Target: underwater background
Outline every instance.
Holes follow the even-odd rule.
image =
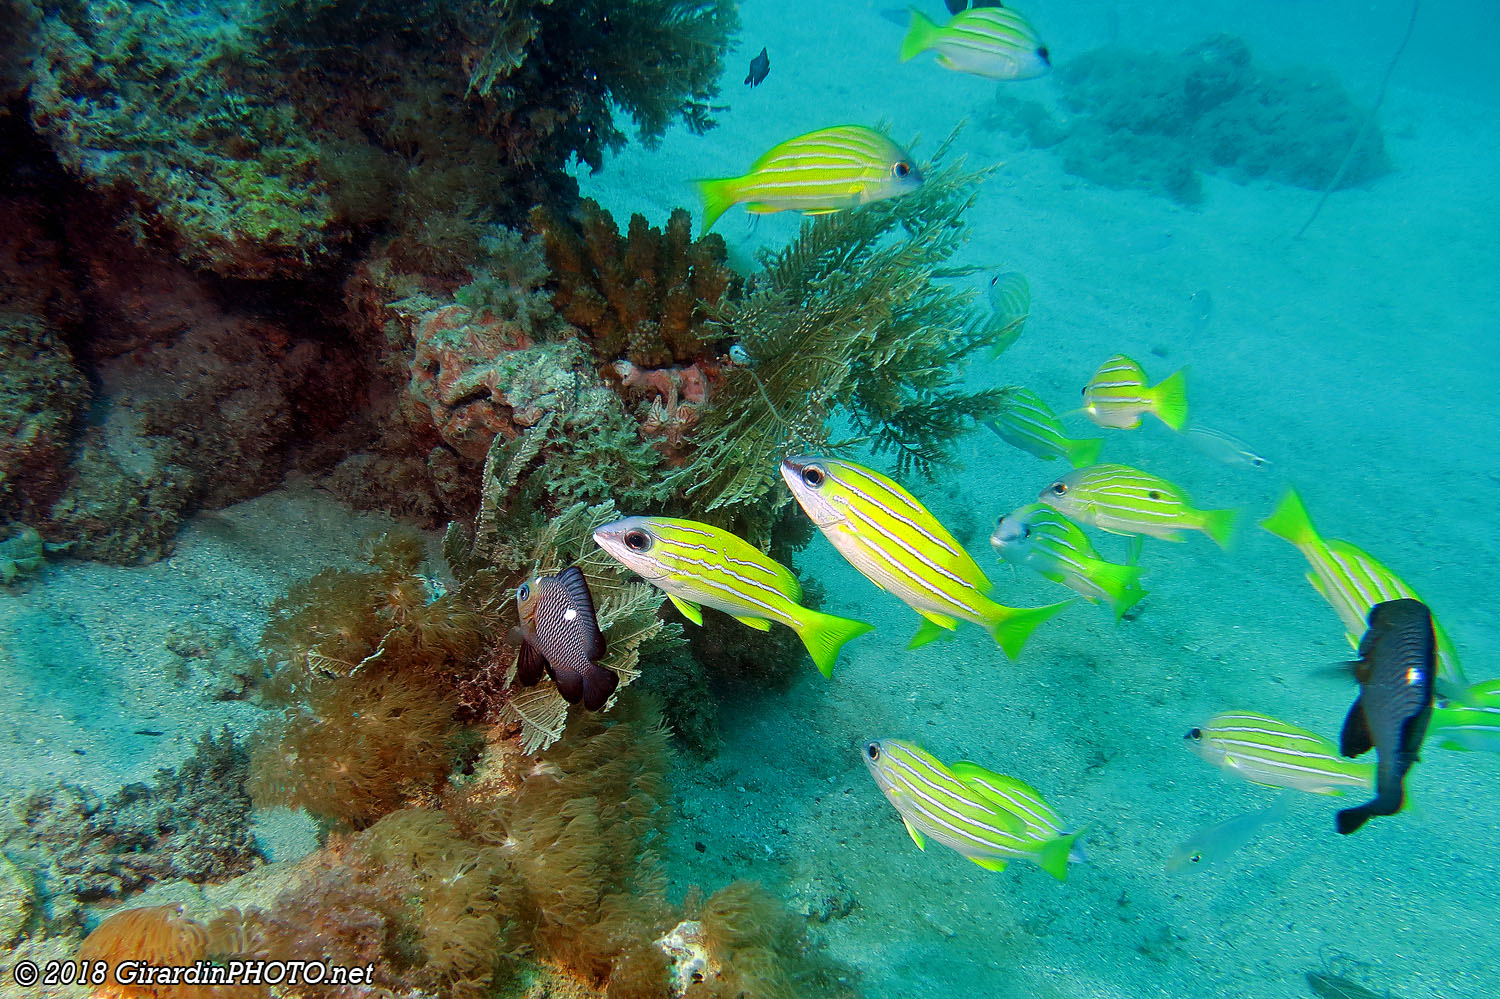
[[[996,82],[899,55],[908,15],[871,3],[590,0],[586,2],[0,1],[0,690],[0,908],[0,995],[870,996],[1495,996],[1500,815],[1495,747],[1460,753],[1428,736],[1402,812],[1340,837],[1333,812],[1364,799],[1297,793],[1246,842],[1210,864],[1166,870],[1180,843],[1281,795],[1206,764],[1182,737],[1222,711],[1258,711],[1336,740],[1357,685],[1335,666],[1353,653],[1297,549],[1257,526],[1294,487],[1322,535],[1356,544],[1412,587],[1442,623],[1472,684],[1500,674],[1497,299],[1500,8],[1483,2],[1027,3],[1022,9],[1051,53],[1047,76]],[[1231,544],[1144,542],[1145,598],[1122,617],[1081,601],[1039,626],[1015,663],[978,627],[908,649],[919,620],[816,532],[775,468],[782,457],[827,450],[896,478],[963,544],[1009,606],[1047,605],[1072,594],[994,557],[990,531],[1068,470],[990,432],[1017,384],[1045,398],[1074,437],[1104,439],[1102,460],[1150,469],[1208,508],[1243,508]],[[808,605],[877,626],[848,644],[825,680],[789,629],[755,630],[709,609],[700,628],[590,540],[598,525],[632,514],[693,518],[739,534],[795,570]],[[1024,861],[994,873],[933,842],[919,851],[862,759],[872,739],[897,739],[1029,781],[1064,818],[1087,854],[1060,882]],[[695,178],[737,176],[781,140],[845,122],[881,128],[923,167],[921,191],[828,215],[724,213],[705,237]],[[515,681],[518,586],[575,562],[583,566],[622,689],[599,713]],[[95,958],[179,963],[239,956],[371,965],[373,985],[240,988],[17,983],[17,962]],[[1151,416],[1130,431],[1095,427],[1073,402],[1107,357],[1138,359],[1154,384],[1187,365],[1190,418],[1266,460],[1200,447]],[[1023,273],[1031,298],[1020,333],[990,306],[991,280]],[[1088,529],[1104,559],[1132,559],[1126,537]],[[740,81],[763,46],[770,70],[753,89]]]

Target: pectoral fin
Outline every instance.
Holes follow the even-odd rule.
[[[1365,753],[1373,747],[1373,741],[1363,708],[1361,695],[1351,707],[1345,719],[1340,738],[1340,751],[1343,756],[1353,758]]]
[[[913,649],[923,646],[939,638],[949,638],[950,634],[957,626],[957,618],[926,611],[918,611],[926,619],[913,636],[907,647]]]
[[[701,606],[669,593],[668,597],[671,602],[688,620],[697,625],[701,626],[703,622]]]

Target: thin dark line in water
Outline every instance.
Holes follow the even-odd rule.
[[[1299,239],[1318,216],[1327,199],[1342,179],[1350,164],[1355,151],[1364,140],[1384,100],[1388,84],[1393,72],[1411,37],[1417,16],[1420,0],[1413,0],[1408,23],[1399,45],[1390,59],[1378,89],[1376,100],[1346,152],[1334,176],[1325,188],[1308,218],[1294,236],[1294,240]]]

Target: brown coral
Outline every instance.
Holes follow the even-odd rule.
[[[531,223],[544,237],[548,262],[556,283],[552,302],[562,317],[584,332],[601,364],[625,357],[641,368],[658,368],[713,356],[712,343],[720,338],[708,323],[708,311],[739,285],[734,272],[725,265],[727,253],[723,238],[712,234],[693,241],[690,214],[684,209],[674,210],[664,230],[653,229],[639,213],[631,217],[627,235],[622,237],[611,215],[592,200],[584,200],[572,218],[564,218],[540,206],[532,211]]]
[[[252,756],[251,794],[260,802],[306,807],[312,814],[359,828],[440,788],[455,760],[449,738],[454,734],[460,679],[471,673],[486,641],[482,618],[450,595],[436,595],[434,583],[417,572],[425,553],[419,538],[393,532],[373,541],[367,559],[375,571],[326,570],[293,588],[275,604],[263,640],[272,674],[262,693],[268,699],[296,704],[257,737]]]
[[[106,918],[81,944],[76,958],[82,963],[104,962],[109,970],[105,981],[93,988],[94,999],[258,999],[266,990],[249,986],[217,986],[182,984],[141,984],[120,978],[121,963],[128,962],[153,968],[189,966],[212,957],[256,952],[254,935],[238,912],[230,909],[208,925],[186,916],[182,905],[173,904],[129,909]]]

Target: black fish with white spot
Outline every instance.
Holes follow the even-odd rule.
[[[1337,829],[1342,834],[1353,833],[1371,817],[1397,814],[1404,801],[1404,777],[1416,761],[1433,711],[1436,644],[1430,611],[1424,603],[1413,599],[1400,599],[1376,604],[1368,614],[1368,628],[1359,645],[1359,659],[1350,664],[1362,690],[1347,715],[1340,738],[1340,752],[1347,757],[1357,757],[1372,748],[1377,749],[1376,798],[1362,805],[1338,812]]]
[[[562,696],[570,703],[582,703],[589,711],[602,708],[618,685],[618,674],[599,663],[606,653],[605,639],[598,625],[591,593],[581,570],[574,565],[557,574],[537,577],[517,589],[516,599],[521,643],[517,680],[528,687],[540,682],[544,671],[551,676]]]

